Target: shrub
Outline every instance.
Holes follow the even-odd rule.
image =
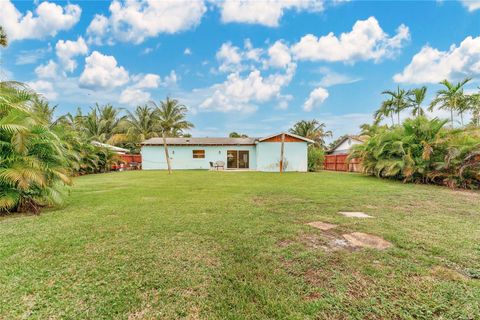
[[[405,182],[416,182],[442,184],[450,187],[475,188],[480,187],[480,163],[478,158],[480,154],[480,136],[479,129],[471,129],[451,130],[444,127],[447,121],[435,119],[430,120],[425,117],[418,117],[414,119],[407,119],[402,125],[391,128],[383,128],[374,133],[365,143],[354,147],[350,158],[359,158],[362,162],[363,172],[385,178],[399,179]]]
[[[323,168],[324,156],[324,150],[313,145],[312,145],[308,147],[308,171],[314,172]]]

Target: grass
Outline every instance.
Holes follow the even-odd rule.
[[[205,172],[201,171],[165,173],[144,171],[94,175],[77,178],[63,209],[45,211],[40,216],[20,215],[0,217],[0,319],[30,318],[141,319],[164,318],[215,319],[317,318],[334,319],[394,318],[401,319],[480,319],[480,193],[451,190],[439,187],[407,184],[343,173],[291,174]],[[322,232],[304,223],[317,220],[338,224],[337,233],[360,231],[380,236],[393,243],[393,248],[381,252],[372,249],[327,251],[321,248],[325,241]],[[376,217],[372,219],[347,218],[336,214],[340,210],[362,211]]]

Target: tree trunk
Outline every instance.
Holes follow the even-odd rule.
[[[463,113],[464,112],[460,112],[461,121],[462,127],[464,126]]]
[[[163,131],[162,135],[164,146],[166,161],[167,161],[168,173],[171,174],[172,172],[170,160],[168,151],[168,147],[166,141],[165,133]]]
[[[451,108],[451,127],[453,128],[454,125],[453,120],[453,108]]]
[[[398,125],[400,125],[400,111],[398,111],[397,114]]]
[[[284,170],[283,165],[284,167],[284,151],[285,135],[286,134],[282,133],[281,140],[281,147],[280,164],[280,174],[282,174]]]
[[[394,127],[395,126],[393,113],[391,113],[392,127]]]

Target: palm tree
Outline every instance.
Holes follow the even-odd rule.
[[[158,118],[156,110],[146,105],[144,106],[138,106],[133,113],[128,110],[124,110],[127,114],[125,119],[120,123],[122,133],[116,134],[110,140],[115,144],[122,142],[136,150],[138,149],[141,142],[147,139],[158,136],[159,129]]]
[[[186,115],[188,110],[186,106],[180,104],[178,100],[167,97],[165,101],[160,101],[160,106],[151,100],[150,104],[155,108],[158,119],[158,124],[163,140],[166,160],[169,174],[172,172],[166,139],[166,137],[173,137],[182,135],[184,130],[187,130],[194,127],[192,123],[186,120]]]
[[[2,26],[0,26],[0,68],[1,68],[2,62],[2,48],[6,48],[8,45],[8,39],[7,35]],[[0,70],[0,77],[1,75],[1,69]],[[0,79],[1,82],[3,80],[1,79]]]
[[[331,130],[325,131],[326,125],[322,123],[315,119],[310,120],[302,120],[295,123],[293,127],[288,131],[299,136],[305,137],[314,141],[316,146],[320,148],[324,148],[325,144],[325,138],[333,136]]]
[[[471,110],[472,114],[472,119],[471,121],[473,125],[479,127],[480,125],[480,93],[476,93],[469,96],[468,97],[469,110]]]
[[[464,100],[463,86],[472,79],[467,78],[460,82],[455,85],[447,80],[446,79],[440,82],[445,88],[438,91],[436,96],[430,105],[429,110],[432,111],[435,106],[439,105],[439,109],[445,109],[450,110],[451,116],[451,125],[453,128],[454,120],[454,112],[459,111],[460,106]]]
[[[427,87],[423,86],[424,87],[417,88],[410,90],[408,97],[408,103],[410,108],[411,106],[412,110],[412,115],[415,116],[421,116],[425,115],[425,112],[422,107],[422,104],[425,98],[427,90]]]
[[[8,45],[8,37],[2,26],[0,26],[0,46],[3,47],[7,47]]]
[[[32,109],[33,114],[41,121],[46,124],[50,125],[53,121],[53,116],[55,111],[57,107],[56,105],[52,107],[48,102],[48,101],[39,97],[36,97],[33,102]]]
[[[387,117],[391,117],[392,125],[393,126],[395,125],[393,116],[394,112],[394,103],[392,99],[388,99],[388,100],[383,101],[381,107],[377,110],[375,111],[374,116],[374,124],[377,125],[385,118]]]
[[[40,121],[34,116],[31,108],[34,101],[38,96],[22,84],[11,82],[1,82],[0,87],[0,153],[2,157],[0,164],[0,211],[30,211],[37,213],[40,207],[61,202],[61,183],[70,184],[68,162],[67,158],[68,152],[58,135],[47,125]]]
[[[390,97],[388,104],[391,104],[392,112],[393,112],[397,115],[398,125],[400,125],[400,112],[406,108],[408,106],[407,101],[408,91],[402,89],[398,86],[396,91],[388,90],[383,91],[382,94],[387,94],[385,95],[391,96]]]

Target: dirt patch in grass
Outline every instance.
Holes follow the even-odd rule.
[[[389,248],[393,245],[392,244],[380,237],[373,235],[357,232],[348,234],[344,234],[343,237],[347,240],[350,245],[354,247],[371,248],[375,249],[382,250]]]
[[[442,266],[434,266],[430,271],[430,275],[435,278],[443,280],[456,281],[465,281],[469,279],[468,277],[455,270]]]
[[[350,245],[348,242],[335,233],[331,232],[322,232],[322,235],[314,234],[303,234],[299,236],[298,241],[306,247],[314,249],[321,249],[327,252],[346,249],[345,250],[351,251],[355,250],[355,247]]]
[[[339,225],[327,223],[319,221],[314,221],[316,222],[311,222],[306,224],[309,225],[315,228],[319,229],[323,231],[326,231],[334,228],[338,226]]]

